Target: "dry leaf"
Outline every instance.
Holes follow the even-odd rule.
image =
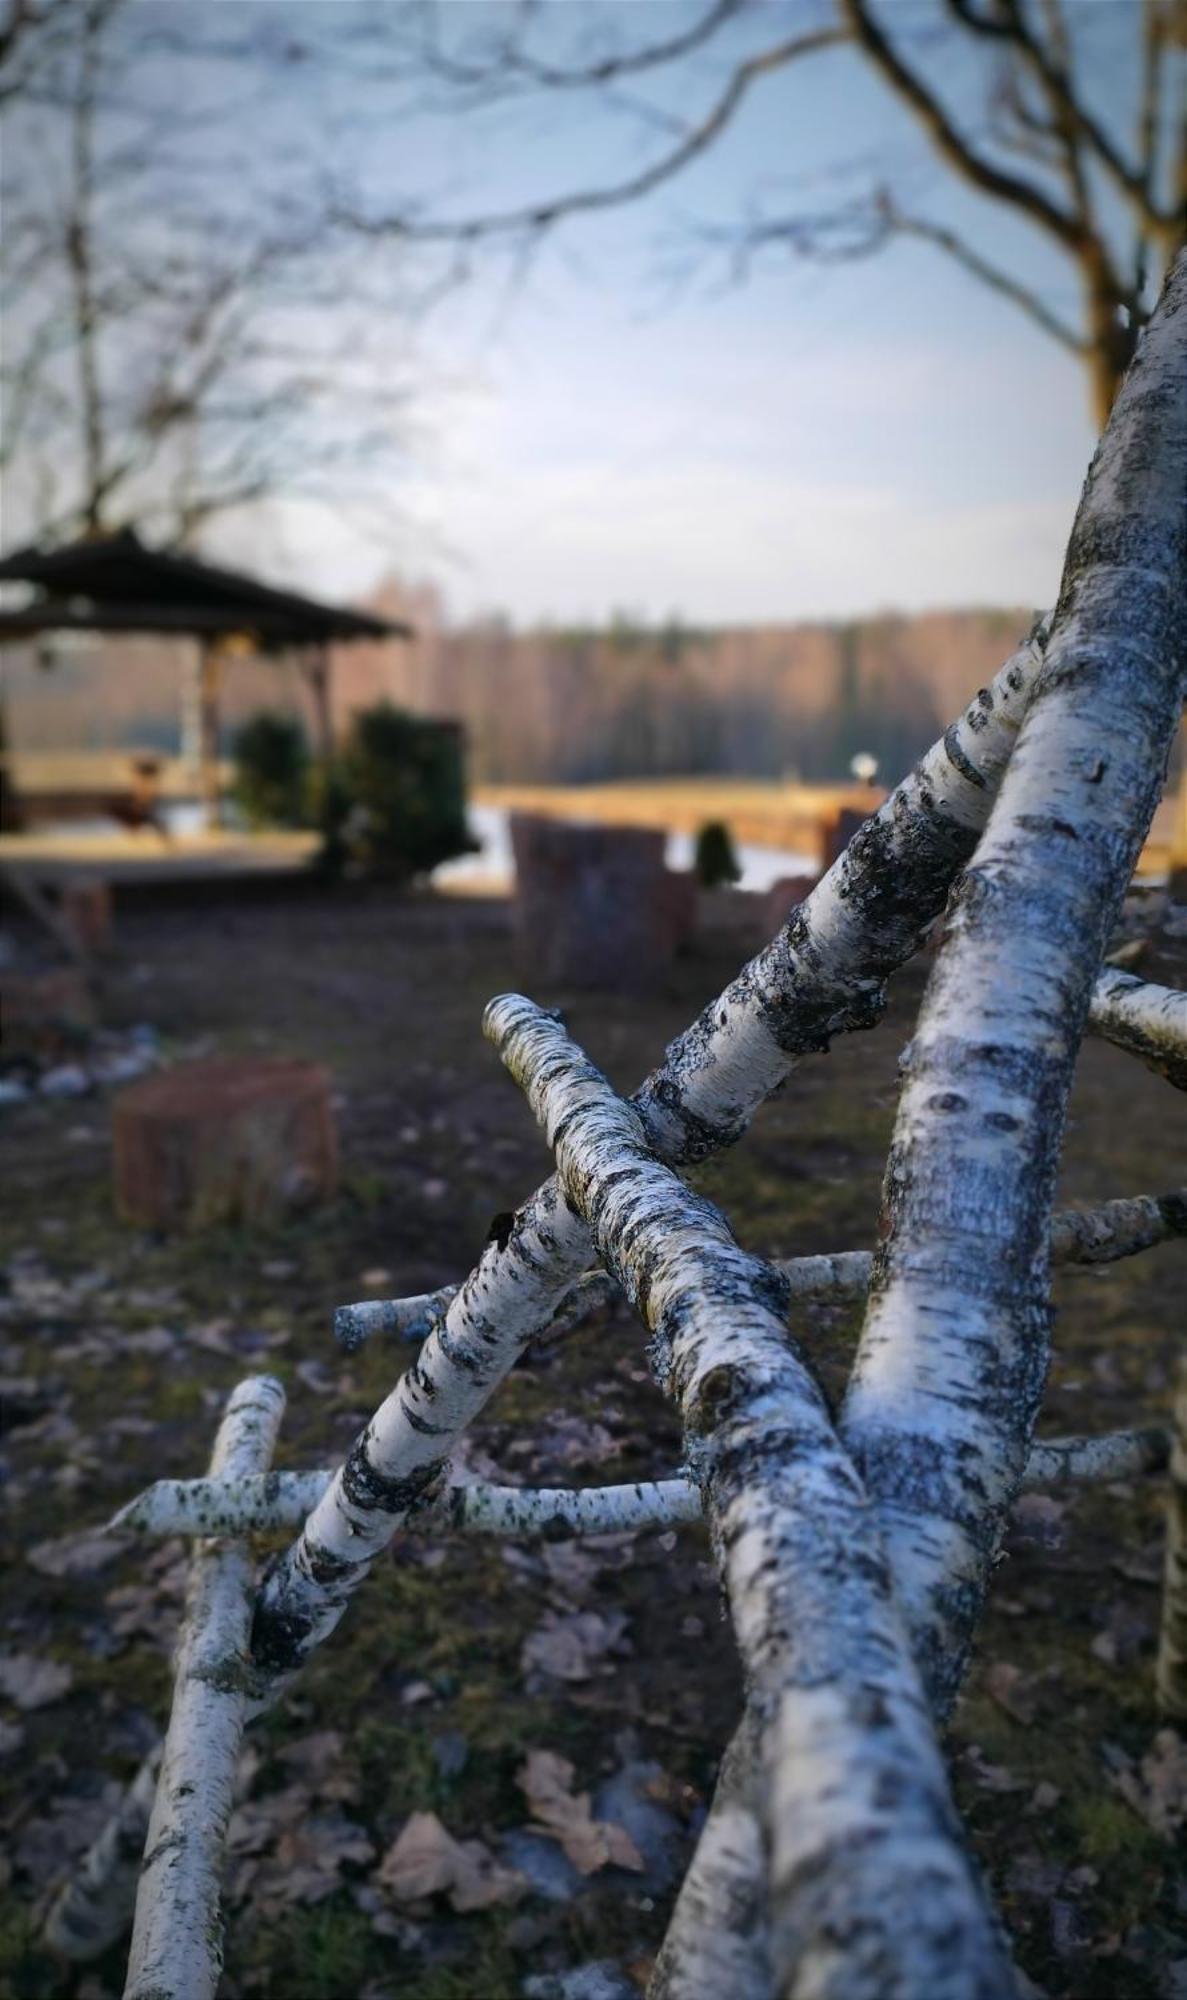
[[[1066,1505],[1049,1494],[1035,1493],[1023,1493],[1014,1504],[1009,1528],[1014,1541],[1034,1544],[1053,1549],[1062,1547],[1066,1537],[1065,1521]]]
[[[454,1910],[463,1913],[518,1899],[527,1886],[522,1876],[499,1865],[483,1842],[476,1840],[460,1842],[452,1837],[434,1813],[414,1812],[377,1870],[376,1880],[399,1902],[418,1901],[440,1892],[447,1893]]]
[[[1033,1680],[1012,1663],[997,1661],[988,1666],[985,1676],[987,1690],[992,1698],[1012,1719],[1025,1726],[1031,1725],[1035,1720],[1037,1711]]]
[[[645,1863],[629,1834],[618,1824],[593,1819],[589,1793],[573,1793],[574,1766],[559,1755],[545,1750],[533,1750],[516,1778],[534,1816],[533,1829],[557,1840],[571,1863],[585,1876],[610,1864],[645,1873]]]
[[[627,1620],[624,1614],[614,1613],[605,1616],[592,1612],[579,1612],[561,1615],[547,1611],[541,1624],[525,1641],[520,1658],[524,1671],[539,1670],[554,1678],[570,1681],[588,1680],[610,1651],[628,1651],[623,1641]]]
[[[21,1710],[28,1711],[47,1705],[61,1698],[73,1684],[73,1670],[69,1665],[28,1654],[0,1655],[0,1691]]]

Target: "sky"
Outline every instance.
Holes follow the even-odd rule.
[[[762,81],[722,140],[646,202],[560,224],[524,271],[498,256],[475,258],[472,276],[412,326],[380,318],[370,329],[414,386],[414,420],[382,537],[344,511],[278,501],[211,531],[210,550],[334,598],[362,597],[386,574],[437,582],[456,618],[500,610],[519,623],[601,621],[616,611],[706,624],[849,616],[883,608],[1048,603],[1094,441],[1086,380],[1075,358],[929,246],[910,242],[867,260],[825,268],[776,253],[737,278],[720,235],[749,213],[803,211],[887,181],[919,214],[961,230],[981,253],[1009,265],[1074,321],[1075,275],[1031,228],[954,184],[911,122],[852,52],[835,50]],[[728,35],[666,78],[647,75],[611,104],[569,92],[458,112],[451,94],[384,78],[366,58],[329,66],[312,51],[353,53],[352,32],[377,14],[371,0],[221,0],[202,19],[295,44],[270,100],[242,119],[231,174],[311,160],[370,213],[418,201],[436,216],[480,213],[622,178],[671,142],[662,123],[702,113],[740,55],[829,15],[828,0],[756,0]],[[668,35],[698,15],[704,0],[570,0],[543,13],[544,53],[565,54],[604,31],[639,39]],[[937,0],[883,0],[882,11],[969,119],[984,120],[984,92],[963,37],[937,36]],[[1087,49],[1088,82],[1104,115],[1117,109],[1136,12],[1130,0],[1068,0]],[[498,0],[450,0],[440,14],[456,45],[508,18]],[[193,97],[203,86],[191,59],[183,74],[160,67],[150,88]],[[401,271],[399,248],[379,242],[359,253],[384,280]],[[161,0],[133,0],[143,20],[162,15]],[[410,11],[380,0],[380,19]]]
[[[693,170],[640,205],[564,224],[518,281],[498,268],[446,303],[421,336],[439,385],[427,391],[424,438],[399,499],[407,518],[392,566],[436,578],[459,617],[499,608],[519,622],[600,620],[618,608],[656,620],[675,612],[692,623],[754,622],[967,604],[1042,605],[1051,599],[1093,440],[1086,383],[1075,358],[927,245],[906,244],[870,260],[828,269],[774,256],[740,283],[702,236],[755,207],[811,203],[887,176],[929,216],[961,226],[987,254],[1012,262],[1074,318],[1075,280],[1031,230],[954,186],[907,119],[848,53],[836,52],[759,86],[737,126]],[[420,185],[448,212],[462,213],[622,175],[657,142],[626,118],[564,104],[527,118],[515,107],[486,120],[416,119],[368,164],[368,193],[381,206],[394,186]],[[377,557],[350,529],[291,515],[271,523],[280,556],[330,591],[350,594],[374,579]],[[685,113],[710,100],[722,70],[708,58],[682,75],[678,95],[650,85],[648,103]],[[690,9],[631,0],[630,29],[667,33]],[[956,51],[938,57],[958,102],[968,78]],[[1116,10],[1097,2],[1101,50],[1117,35]]]

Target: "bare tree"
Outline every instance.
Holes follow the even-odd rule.
[[[672,35],[649,40],[632,33],[648,12],[618,5],[579,13],[545,4],[481,9],[481,19],[427,1],[392,11],[388,35],[402,53],[404,79],[419,76],[441,104],[466,112],[495,103],[522,102],[528,117],[540,97],[598,95],[621,111],[623,90],[654,84],[662,101],[629,100],[651,134],[644,163],[595,185],[543,192],[523,205],[440,215],[420,204],[381,208],[349,197],[339,201],[341,219],[369,235],[454,244],[463,256],[484,241],[511,241],[526,250],[564,219],[637,202],[676,179],[740,121],[759,90],[786,80],[787,72],[842,46],[871,70],[958,182],[1032,228],[1074,273],[1080,296],[1079,314],[1068,319],[1025,267],[998,262],[979,238],[926,213],[876,177],[855,197],[831,208],[756,213],[722,234],[740,259],[770,246],[825,261],[869,255],[901,239],[924,240],[1009,301],[1080,360],[1087,374],[1095,416],[1102,425],[1176,246],[1183,240],[1187,193],[1187,11],[1185,0],[1133,0],[1122,9],[1065,5],[1065,0],[927,0],[890,7],[885,0],[795,0],[791,6],[748,0],[713,0]],[[1117,37],[1120,57],[1109,64],[1106,112],[1095,105],[1103,62],[1092,46],[1104,27]],[[712,63],[715,83],[706,105],[690,117],[670,111],[704,92],[702,76]],[[958,89],[951,82],[953,52],[968,75]]]
[[[186,49],[163,14],[119,0],[46,1],[14,8],[0,37],[0,101],[10,128],[4,159],[6,317],[3,467],[11,511],[42,537],[139,525],[188,541],[216,514],[280,494],[381,511],[407,446],[411,393],[393,333],[401,314],[390,268],[376,284],[357,245],[331,240],[310,181],[251,139],[252,118],[278,80],[272,49],[225,51],[197,26]]]

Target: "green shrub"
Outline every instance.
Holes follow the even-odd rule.
[[[355,715],[350,735],[326,790],[326,811],[323,821],[328,846],[344,851],[351,861],[367,874],[401,878],[427,872],[444,861],[476,848],[466,823],[463,741],[460,729],[453,724],[409,715],[386,702]]]
[[[261,711],[249,718],[239,731],[234,742],[235,773],[232,793],[252,826],[300,826],[308,821],[310,761],[304,730],[296,718],[277,712]]]
[[[738,882],[741,873],[728,827],[721,821],[711,821],[701,827],[696,837],[694,867],[699,884],[707,889]]]

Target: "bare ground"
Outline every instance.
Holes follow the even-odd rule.
[[[178,1543],[113,1558],[75,1541],[153,1477],[201,1470],[226,1389],[253,1368],[279,1372],[290,1392],[278,1463],[333,1463],[407,1357],[375,1348],[343,1362],[331,1344],[330,1313],[344,1299],[431,1288],[470,1267],[494,1214],[513,1206],[549,1167],[531,1118],[478,1031],[484,1000],[512,984],[564,1009],[572,1031],[624,1089],[732,972],[744,948],[722,922],[674,972],[671,992],[644,1002],[549,992],[514,964],[501,903],[293,892],[239,903],[142,897],[121,910],[108,1018],[155,1023],[170,1055],[243,1049],[310,1055],[331,1065],[341,1096],[342,1189],[336,1202],[271,1231],[157,1239],[118,1224],[110,1200],[108,1104],[100,1097],[9,1112],[0,1136],[5,1185],[0,1371],[18,1385],[6,1400],[5,1651],[63,1667],[40,1706],[0,1700],[0,1814],[7,1862],[0,1992],[92,2000],[120,1991],[120,1953],[80,1977],[55,1964],[38,1942],[39,1910],[162,1724],[185,1552]],[[737,1707],[731,1643],[699,1530],[580,1549],[404,1537],[298,1687],[256,1731],[229,1884],[226,1993],[314,2000],[407,1993],[421,2000],[511,2000],[531,1977],[601,1958],[643,1981]],[[1002,1567],[950,1745],[959,1799],[1029,1976],[1054,2000],[1187,1995],[1186,1752],[1157,1722],[1150,1688],[1161,1534],[1158,1481],[1027,1502]],[[886,1022],[803,1067],[738,1148],[699,1176],[756,1251],[791,1253],[869,1245],[895,1100],[895,1071],[926,968],[902,975]],[[646,1476],[678,1462],[678,1431],[647,1375],[639,1330],[611,1317],[525,1359],[478,1428],[474,1446],[505,1474],[551,1484]],[[1187,1244],[1107,1269],[1064,1275],[1045,1429],[1088,1431],[1160,1417],[1183,1332]],[[1110,1048],[1088,1046],[1075,1093],[1061,1200],[1083,1204],[1184,1180],[1183,1100]],[[409,1904],[385,1860],[414,1810],[531,1875],[530,1887],[461,1915],[445,1893]],[[533,1749],[566,1757],[596,1816],[628,1827],[647,1866],[575,1872],[552,1837],[524,1838],[532,1814],[520,1778]],[[853,1340],[853,1315],[832,1309],[805,1332],[835,1388]],[[1182,952],[1149,970],[1184,984]]]

